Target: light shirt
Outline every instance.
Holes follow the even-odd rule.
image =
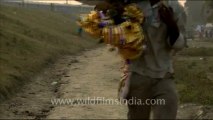
[[[147,76],[154,78],[164,78],[167,73],[172,73],[174,72],[173,67],[173,63],[172,59],[173,55],[172,54],[172,50],[179,50],[185,47],[185,43],[186,43],[182,33],[180,33],[179,37],[175,44],[171,47],[169,44],[167,34],[167,29],[166,24],[161,21],[158,12],[159,7],[159,3],[153,6],[150,5],[149,1],[144,0],[146,1],[139,2],[137,3],[139,7],[143,10],[145,17],[145,21],[142,26],[144,30],[145,38],[147,42],[147,47],[143,54],[138,58],[130,61],[129,70],[131,72],[135,72],[142,75]],[[173,8],[177,22],[179,27],[181,27],[180,32],[184,32],[184,21],[179,20],[183,11],[184,13],[183,9],[178,9],[177,5],[180,5],[178,4],[173,4],[173,6],[169,6]],[[176,10],[181,10],[179,11]]]

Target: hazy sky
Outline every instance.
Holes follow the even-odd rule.
[[[66,0],[24,0],[27,1],[39,2],[50,3],[54,3],[65,4],[66,2]],[[80,5],[83,4],[79,2],[74,0],[69,0],[69,2],[67,3],[74,5]]]
[[[66,0],[24,0],[26,1],[30,1],[39,2],[52,3],[61,3],[62,4],[66,3]],[[69,4],[77,5],[81,5],[81,3],[74,0],[69,0]],[[178,1],[182,4],[180,5],[184,5],[185,1],[186,0],[180,0]]]
[[[183,7],[186,0],[180,0],[178,1],[182,4],[180,5],[183,5]]]

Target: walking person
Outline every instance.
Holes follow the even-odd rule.
[[[173,60],[172,62],[173,54],[172,56],[173,51],[178,51],[185,47],[185,40],[182,31],[185,23],[181,19],[180,13],[185,12],[177,7],[180,7],[178,3],[172,3],[173,7],[168,5],[172,2],[165,1],[167,4],[160,0],[137,0],[137,4],[143,11],[145,15],[145,21],[142,26],[144,30],[145,36],[147,43],[147,47],[144,53],[140,57],[129,62],[128,78],[126,81],[126,85],[124,89],[124,93],[120,94],[123,99],[131,100],[130,99],[140,100],[144,102],[148,100],[165,100],[165,104],[159,105],[152,105],[148,104],[144,105],[134,104],[128,104],[128,119],[149,119],[152,111],[153,115],[152,118],[157,119],[175,119],[177,114],[178,100],[174,79]]]
[[[80,36],[81,38],[83,30],[80,26],[78,29],[78,36]]]
[[[97,5],[96,9],[107,13],[109,17],[113,19],[114,25],[122,25],[123,22],[124,24],[127,18],[128,21],[128,16],[122,16],[125,10],[129,3],[136,3],[137,5],[144,14],[144,18],[137,10],[135,13],[129,15],[129,17],[132,16],[132,21],[136,22],[138,16],[143,18],[137,21],[144,21],[136,25],[143,28],[143,30],[139,29],[134,31],[134,27],[129,25],[131,22],[128,25],[130,26],[124,27],[132,34],[138,32],[140,33],[133,37],[132,41],[137,40],[137,43],[140,43],[140,39],[146,41],[140,44],[136,44],[137,49],[133,49],[133,44],[128,44],[129,46],[125,46],[125,44],[133,42],[128,42],[119,46],[119,50],[125,50],[123,51],[131,54],[123,54],[126,61],[125,71],[124,82],[120,83],[121,89],[119,87],[119,95],[120,99],[127,100],[128,106],[128,119],[149,119],[152,111],[153,115],[152,118],[157,119],[176,119],[178,99],[174,81],[173,58],[174,53],[180,50],[186,46],[185,38],[184,36],[185,26],[184,24],[186,20],[181,17],[186,16],[183,10],[178,1],[154,0],[106,0],[107,4]],[[152,101],[155,100],[155,101],[162,100],[166,101],[162,104],[155,104],[147,103],[147,101]],[[144,51],[137,55],[137,57],[128,57],[139,49],[139,50]],[[111,25],[110,31],[105,38],[109,41],[107,38],[112,38],[112,34]],[[128,35],[117,40],[127,41],[129,37]],[[132,6],[131,5],[130,11],[139,9]],[[130,104],[130,100],[134,101],[133,104]],[[128,52],[128,49],[135,51]],[[109,7],[105,6],[110,3]],[[137,101],[141,101],[139,105]],[[133,29],[134,32],[130,32]],[[106,30],[103,31],[107,33]],[[136,38],[139,36],[139,39]],[[127,32],[123,32],[127,34]]]

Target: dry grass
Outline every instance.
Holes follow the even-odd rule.
[[[213,93],[212,95],[213,87],[213,48],[206,48],[202,47],[204,48],[189,48],[181,52],[178,61],[177,59],[175,63],[176,77],[177,87],[179,92],[180,98],[181,103],[197,103],[207,105],[213,105]],[[208,44],[212,44],[210,43],[205,43]]]
[[[203,47],[198,48],[194,47],[195,48],[188,48],[178,54],[185,56],[206,56],[204,57],[209,56],[213,56],[213,48],[209,48]],[[205,44],[213,44],[213,43],[206,42],[208,43]]]
[[[0,54],[0,99],[4,98],[15,90],[14,88],[17,88],[27,81],[34,75],[47,65],[52,62],[57,58],[62,55],[67,54],[74,54],[85,48],[93,46],[95,42],[90,42],[93,40],[83,40],[73,34],[77,31],[77,27],[73,21],[70,16],[59,13],[54,13],[50,11],[37,10],[22,8],[11,7],[0,5]]]

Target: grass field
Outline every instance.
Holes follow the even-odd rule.
[[[213,56],[213,45],[212,42],[198,42],[199,46],[201,44],[206,45],[211,45],[212,47],[191,47],[186,49],[179,53],[179,54],[175,63],[176,77],[177,86],[179,93],[181,103],[194,103],[208,105],[213,105]],[[197,41],[193,41],[194,44]]]
[[[0,68],[0,100],[11,94],[34,75],[40,71],[46,66],[50,63],[57,59],[59,56],[67,54],[73,54],[77,53],[85,48],[94,46],[94,42],[90,42],[93,40],[85,40],[90,38],[81,39],[77,36],[75,34],[77,27],[71,18],[71,16],[60,13],[56,13],[49,11],[29,9],[23,8],[19,8],[0,5]]]

